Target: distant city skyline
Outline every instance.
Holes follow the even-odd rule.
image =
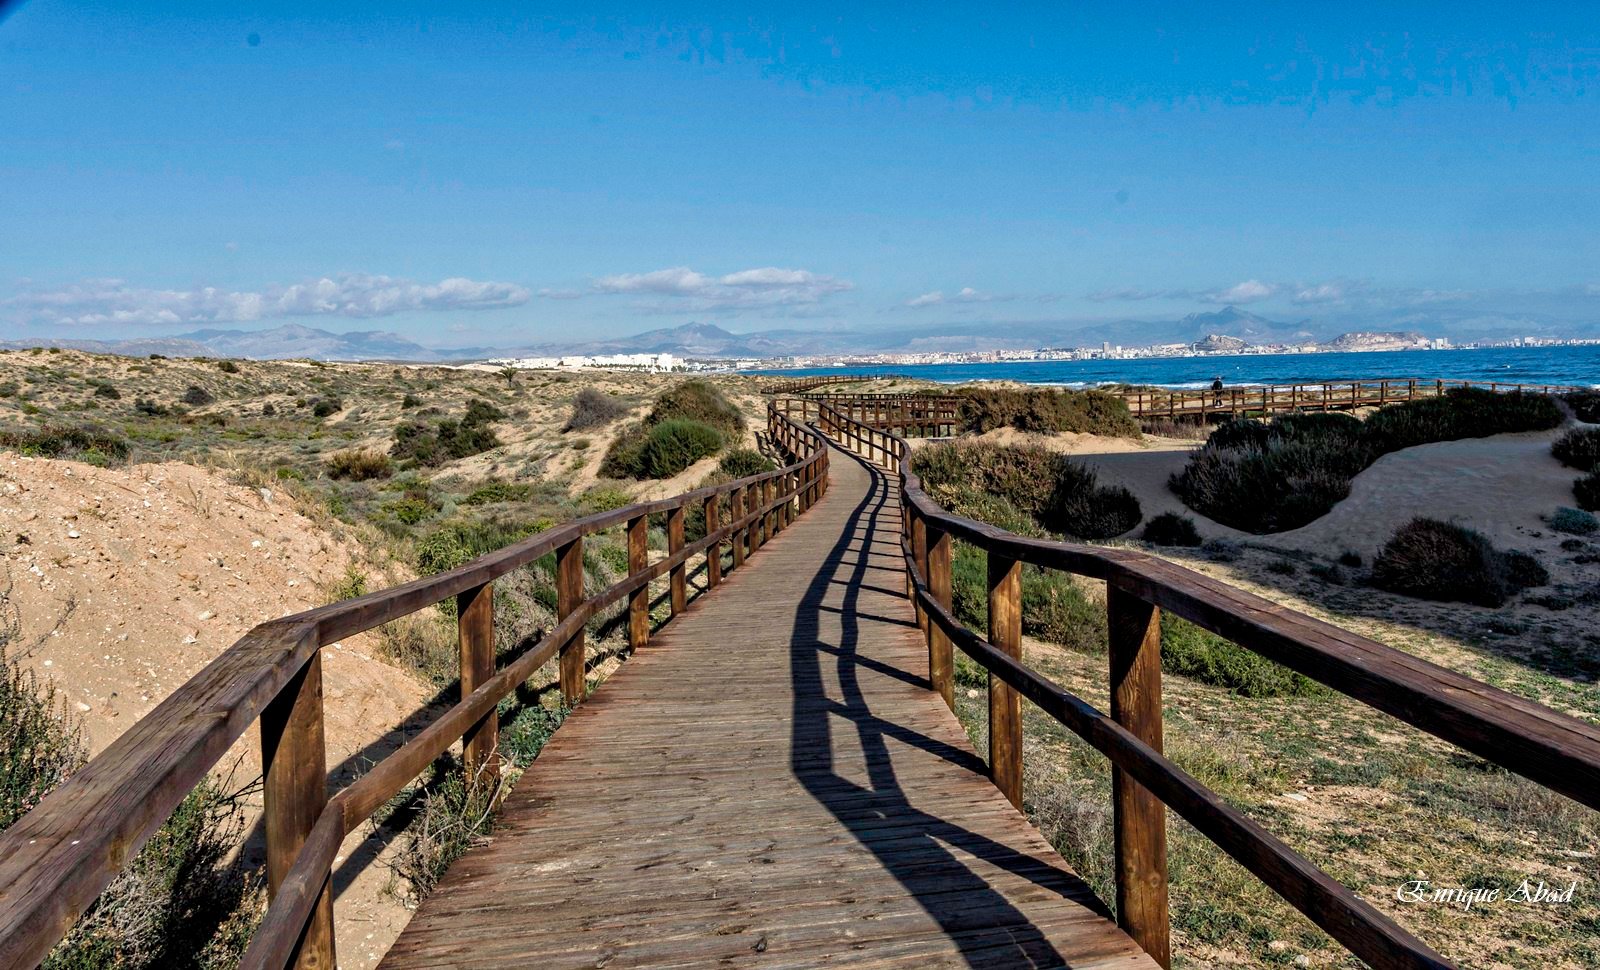
[[[1450,5],[1428,12],[1368,4],[1316,10],[1227,7],[905,13],[858,5],[802,18],[753,12],[721,19],[686,10],[594,17],[586,7],[531,16],[509,6],[475,5],[454,17],[323,3],[241,15],[202,5],[35,2],[8,7],[0,28],[0,338],[105,340],[298,323],[332,331],[385,329],[430,347],[537,345],[709,321],[736,333],[816,328],[857,332],[1021,327],[1062,331],[1239,306],[1276,321],[1312,320],[1320,331],[1409,329],[1435,334],[1596,333],[1600,322],[1600,183],[1600,32],[1583,6]]]

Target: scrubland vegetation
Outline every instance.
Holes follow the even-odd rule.
[[[932,445],[914,453],[913,468],[931,497],[958,514],[980,517],[1009,529],[1014,524],[1037,529],[1077,539],[1102,540],[1125,533],[1136,526],[1143,516],[1136,498],[1125,488],[1101,485],[1094,472],[1079,462],[1041,447],[995,445],[979,442],[958,442]]]
[[[652,402],[646,430],[657,435],[642,470],[655,474],[721,452],[716,478],[742,477],[772,467],[771,459],[748,447],[747,429],[763,407],[747,382],[690,382],[635,375],[501,374],[422,367],[116,358],[66,353],[0,355],[0,447],[31,456],[74,459],[102,465],[173,460],[205,465],[287,502],[365,549],[365,559],[326,583],[328,600],[347,598],[414,576],[448,569],[565,520],[635,500],[635,475],[611,477],[599,466],[636,403]],[[55,952],[48,967],[223,967],[236,961],[264,904],[257,874],[235,861],[242,816],[239,787],[209,780],[192,794]],[[485,780],[465,778],[458,762],[445,760],[401,793],[373,825],[373,834],[392,847],[393,895],[410,905],[422,898],[455,857],[493,828]],[[51,688],[8,660],[0,698],[0,829],[81,766],[86,752]],[[377,631],[376,651],[449,696],[458,684],[453,601],[389,624]],[[503,652],[531,642],[556,619],[552,556],[496,582],[496,626]],[[565,715],[543,671],[501,705],[501,753],[515,769],[529,764]],[[585,543],[585,584],[590,593],[610,585],[626,572],[626,539],[616,530]],[[618,604],[590,621],[591,679],[603,678],[626,652]],[[665,535],[658,527],[648,535],[652,550],[665,548]]]
[[[1243,419],[1220,425],[1170,484],[1186,505],[1217,522],[1262,535],[1300,527],[1320,517],[1349,494],[1351,480],[1385,453],[1421,444],[1511,432],[1550,430],[1565,418],[1557,402],[1543,395],[1503,394],[1473,389],[1454,389],[1442,397],[1385,406],[1365,420],[1334,412],[1286,414],[1271,421]]]
[[[1014,428],[1021,431],[1047,433],[1071,432],[1136,438],[1141,430],[1131,416],[1124,400],[1117,395],[1098,390],[1068,391],[1048,389],[1009,390],[1010,389],[962,388],[958,414],[963,431],[979,434],[999,428]]]

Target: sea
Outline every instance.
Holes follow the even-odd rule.
[[[1004,380],[1035,384],[1080,387],[1120,382],[1177,388],[1208,387],[1217,376],[1229,385],[1315,383],[1386,378],[1415,378],[1600,387],[1600,345],[1523,348],[1492,348],[1154,358],[889,365],[856,365],[837,367],[753,371],[794,377],[833,374],[897,374],[939,382],[958,383],[979,380]]]

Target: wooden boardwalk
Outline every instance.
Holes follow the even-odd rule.
[[[927,653],[905,593],[898,503],[884,477],[836,452],[832,487],[817,505],[665,629],[570,716],[507,800],[492,841],[461,858],[415,916],[382,963],[392,970],[428,967],[1154,967],[1036,831],[990,783],[959,722],[926,683]]]

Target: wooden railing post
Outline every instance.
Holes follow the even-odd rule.
[[[264,774],[263,806],[269,899],[275,896],[291,869],[304,842],[326,804],[327,777],[324,737],[320,652],[314,654],[263,711],[260,725]],[[300,940],[291,965],[298,970],[335,970],[331,882],[325,883]]]
[[[731,534],[732,566],[736,570],[743,566],[746,555],[746,543],[747,527],[737,526]],[[739,522],[745,517],[745,489],[741,487],[729,491],[731,525]]]
[[[583,537],[579,536],[557,550],[557,604],[558,620],[565,618],[580,607],[584,599]],[[582,699],[586,690],[586,634],[581,625],[559,649],[559,683],[564,702],[568,707],[575,707]]]
[[[927,531],[924,518],[918,514],[911,519],[912,530],[911,537],[912,550],[917,571],[925,580],[928,576]],[[929,620],[921,605],[913,601],[915,614],[918,625],[925,635],[929,627]]]
[[[649,585],[647,583],[629,595],[628,606],[628,640],[630,648],[636,650],[648,644],[650,625],[649,605],[650,599]],[[648,568],[648,516],[640,515],[629,519],[626,525],[628,561],[628,575],[633,578]]]
[[[669,570],[670,612],[672,617],[676,617],[686,610],[687,580],[687,563],[680,563]],[[667,524],[668,554],[672,556],[681,552],[685,544],[685,529],[686,509],[681,505],[669,512]]]
[[[1022,733],[1020,697],[1012,687],[991,673],[989,677],[989,764],[992,780],[1013,805],[1020,809],[1022,805]],[[988,639],[996,648],[1017,660],[1021,660],[1021,563],[989,550],[988,555]]]
[[[721,541],[710,545],[706,551],[707,585],[708,591],[720,584],[722,578]],[[712,495],[704,500],[703,513],[707,536],[720,530],[720,503],[718,495]]]
[[[769,510],[764,517],[765,521],[765,539],[770,540],[780,529],[780,514],[778,509],[774,504],[777,498],[776,479],[768,478],[762,484],[763,504],[769,506]]]
[[[931,597],[946,610],[950,610],[952,603],[951,570],[951,538],[946,531],[925,527],[925,538],[927,567],[926,578]],[[933,689],[939,692],[951,710],[955,708],[953,689],[953,651],[951,642],[941,626],[930,618],[927,620],[930,681]]]
[[[1114,766],[1113,783],[1116,890],[1119,925],[1164,968],[1170,965],[1170,923],[1168,909],[1168,873],[1164,806],[1152,793]],[[1108,583],[1107,598],[1112,718],[1159,753],[1163,747],[1159,610],[1130,592]]]
[[[459,594],[457,598],[460,683],[460,695],[464,699],[494,675],[496,646],[494,624],[493,583],[486,583]],[[493,778],[498,775],[498,713],[492,709],[463,735],[463,749],[465,770],[469,779],[482,775]]]

